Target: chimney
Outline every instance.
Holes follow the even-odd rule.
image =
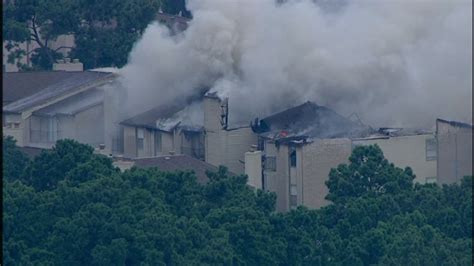
[[[64,60],[57,60],[57,62],[53,64],[53,71],[83,71],[83,65],[78,59],[74,59],[72,63],[70,58],[64,58]]]

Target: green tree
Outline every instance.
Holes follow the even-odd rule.
[[[24,177],[24,173],[29,161],[28,157],[16,146],[16,140],[9,136],[5,137],[4,135],[3,140],[3,154],[4,158],[8,158],[8,160],[3,160],[3,180],[13,181],[14,180],[20,180]]]
[[[57,51],[61,48],[70,48],[69,57],[81,59],[86,69],[113,66],[121,67],[127,63],[128,56],[134,44],[140,37],[147,26],[155,19],[160,7],[166,12],[173,14],[181,13],[185,16],[190,17],[190,13],[186,9],[184,0],[177,1],[173,0],[110,0],[106,1],[84,0],[73,1],[69,0],[43,0],[39,1],[23,0],[18,0],[4,5],[3,14],[4,18],[3,31],[4,40],[8,41],[7,50],[11,52],[8,59],[10,64],[17,62],[19,67],[24,70],[28,70],[27,65],[20,65],[19,60],[27,53],[18,45],[22,42],[29,42],[37,44],[39,48],[30,52],[33,69],[51,69],[53,63],[63,56]],[[54,50],[50,48],[53,41],[63,34],[74,34],[75,42],[75,47],[60,47]]]
[[[19,43],[24,42],[28,42],[37,44],[39,48],[32,51],[32,59],[37,69],[51,69],[52,65],[60,56],[60,54],[50,48],[50,43],[55,40],[61,35],[74,33],[76,28],[80,25],[80,18],[75,11],[78,7],[75,1],[61,0],[43,0],[39,1],[23,0],[17,0],[3,5],[3,38],[8,42],[6,46],[8,51],[13,51],[13,55],[8,58],[9,63],[13,63],[26,55],[26,52],[19,47]],[[26,66],[16,63],[19,67],[25,69]]]
[[[302,206],[287,213],[274,213],[275,194],[249,188],[246,176],[230,176],[223,166],[216,172],[208,173],[209,183],[199,184],[193,172],[187,171],[163,172],[156,168],[141,169],[135,168],[120,173],[108,158],[93,154],[91,147],[70,140],[58,141],[53,151],[43,153],[34,161],[27,162],[30,176],[28,180],[4,179],[3,194],[4,221],[3,226],[3,244],[4,264],[77,265],[197,265],[205,264],[233,265],[471,265],[472,233],[467,227],[472,219],[472,177],[465,177],[461,183],[441,187],[434,184],[411,185],[412,175],[387,163],[376,147],[355,150],[348,170],[335,169],[340,180],[351,180],[357,171],[372,176],[382,173],[375,184],[398,184],[388,193],[374,192],[372,182],[368,180],[352,190],[362,192],[358,194],[341,193],[341,185],[332,190],[333,203],[318,210],[310,210]],[[16,152],[8,152],[4,159],[7,165],[18,160]]]
[[[411,189],[413,185],[413,181],[415,177],[411,169],[408,167],[403,170],[390,163],[384,158],[382,150],[376,145],[371,146],[359,146],[355,148],[349,158],[350,164],[341,164],[335,169],[331,169],[329,176],[329,180],[325,182],[330,192],[325,198],[333,202],[342,202],[349,199],[366,195],[373,196],[388,193],[392,194],[401,192],[403,190]]]

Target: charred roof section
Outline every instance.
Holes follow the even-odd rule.
[[[462,122],[455,121],[451,121],[438,118],[436,121],[439,122],[445,123],[449,124],[454,127],[468,128],[473,129],[474,127],[474,125]]]
[[[288,140],[294,142],[304,142],[314,138],[324,139],[331,138],[341,138],[346,137],[350,138],[368,136],[374,132],[370,127],[358,122],[355,122],[338,114],[332,110],[326,107],[318,105],[309,101],[303,104],[286,110],[270,116],[261,120],[256,119],[251,128],[262,137],[278,140]]]
[[[202,100],[204,93],[201,94],[190,97],[182,101],[172,101],[171,103],[160,105],[152,109],[120,122],[121,125],[136,127],[140,127],[168,132],[172,131],[174,128],[179,127],[181,130],[191,132],[199,132],[203,131],[203,122],[195,122],[200,119],[190,119],[189,116],[195,114],[202,114],[202,109],[199,113],[194,107],[201,108]]]

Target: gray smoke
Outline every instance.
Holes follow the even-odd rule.
[[[355,112],[365,122],[375,126],[415,126],[432,127],[437,117],[471,122],[472,76],[471,0],[403,1],[399,0],[383,1],[338,1],[328,6],[310,1],[289,1],[278,5],[272,0],[246,1],[199,0],[187,2],[194,18],[185,32],[172,37],[165,28],[155,23],[149,26],[130,54],[128,65],[121,69],[122,81],[128,92],[128,113],[143,111],[160,104],[192,95],[205,86],[223,97],[229,97],[230,120],[234,122],[247,121],[257,116],[261,117],[310,100],[329,107],[346,116]]]

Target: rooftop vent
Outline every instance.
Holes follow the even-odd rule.
[[[70,58],[64,58],[64,60],[57,60],[57,63],[54,63],[53,66],[53,70],[56,71],[83,71],[83,65],[78,59],[74,59],[72,63]]]

